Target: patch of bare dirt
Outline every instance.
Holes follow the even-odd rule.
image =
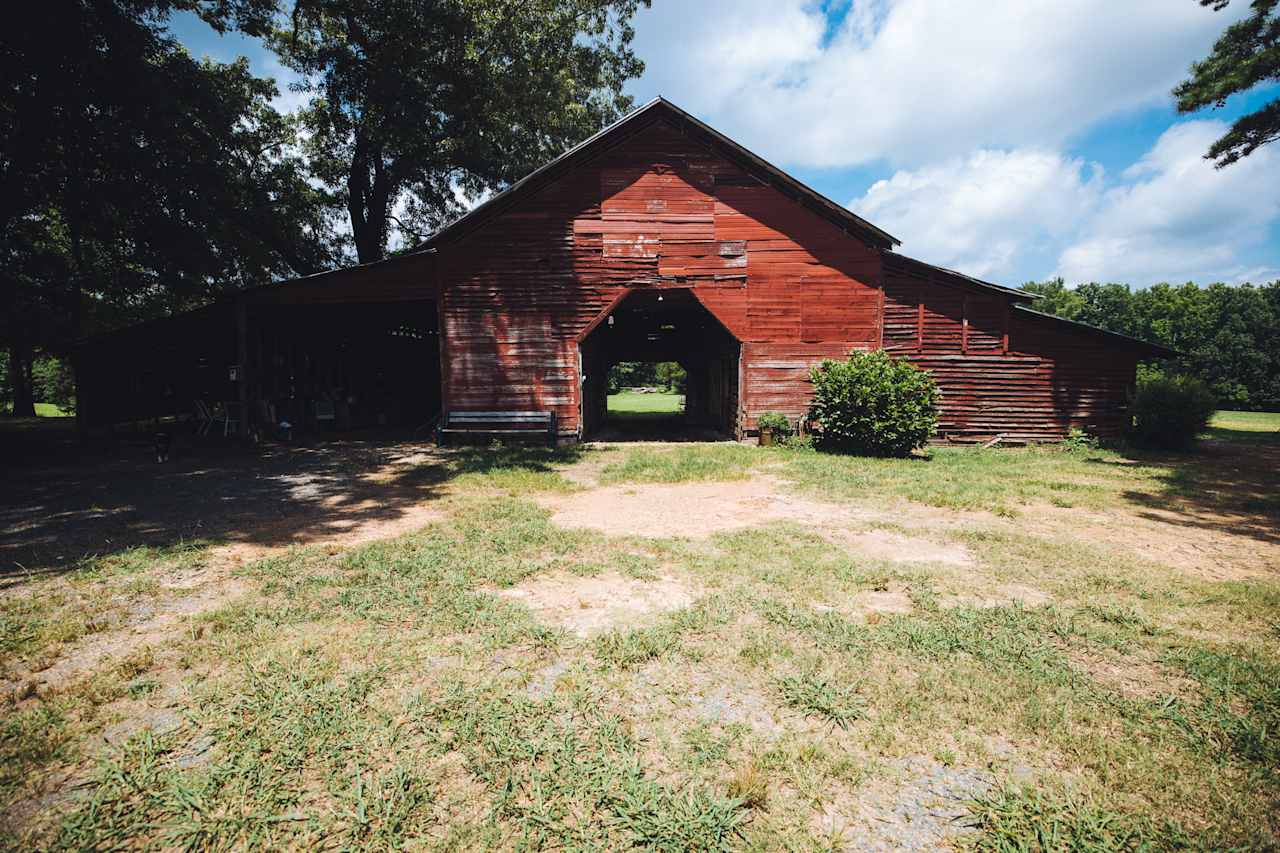
[[[1213,510],[1207,507],[1182,507],[1171,502],[1167,507],[1119,507],[1104,511],[1056,507],[1040,507],[1024,516],[1024,528],[1034,533],[1052,533],[1096,543],[1144,560],[1208,580],[1242,580],[1252,578],[1276,578],[1280,573],[1280,525],[1264,524],[1256,517]]]
[[[1042,590],[1022,584],[1002,584],[994,586],[983,595],[970,594],[944,596],[939,603],[943,607],[959,607],[963,606],[984,608],[1009,606],[1016,603],[1028,607],[1040,607],[1053,601],[1052,596]]]
[[[907,614],[912,612],[913,604],[908,594],[902,591],[884,590],[870,590],[856,593],[848,602],[839,608],[842,612],[860,614],[865,616],[871,614]]]
[[[611,629],[646,624],[659,615],[687,607],[700,597],[703,589],[694,582],[668,575],[651,580],[640,580],[609,571],[589,578],[557,571],[532,578],[517,586],[494,591],[497,595],[523,603],[545,621],[559,626],[580,637],[588,637]]]
[[[928,758],[917,757],[891,762],[895,778],[870,780],[855,789],[832,792],[833,796],[820,805],[813,822],[819,834],[831,840],[838,849],[866,851],[931,851],[952,849],[967,831],[963,819],[968,813],[968,802],[990,790],[995,781],[988,771],[972,768],[947,766]]]
[[[783,733],[782,710],[777,703],[757,686],[732,669],[712,671],[697,666],[682,674],[689,685],[688,693],[676,697],[685,710],[698,720],[721,725],[743,725],[766,737],[776,737]]]
[[[883,530],[873,530],[859,533],[842,532],[833,537],[838,542],[870,558],[894,562],[911,562],[938,563],[961,567],[972,567],[976,562],[966,548],[958,545],[944,545],[926,539]]]
[[[868,517],[850,508],[782,493],[776,481],[767,477],[756,477],[739,481],[666,484],[631,484],[611,486],[567,495],[542,498],[541,503],[552,511],[552,522],[564,527],[593,529],[617,536],[673,537],[706,538],[718,532],[732,531],[775,521],[789,521],[818,526]]]
[[[1130,698],[1139,699],[1149,699],[1169,695],[1185,696],[1194,694],[1199,689],[1192,679],[1177,674],[1145,654],[1118,656],[1100,654],[1080,649],[1072,648],[1066,652],[1073,667],[1081,671],[1100,684]]]
[[[689,694],[688,698],[697,716],[706,721],[726,725],[738,724],[747,726],[765,735],[778,735],[782,730],[778,721],[776,704],[761,693],[749,688],[744,689],[721,683],[705,685]]]

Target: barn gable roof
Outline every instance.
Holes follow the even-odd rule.
[[[898,239],[798,180],[664,98],[657,97],[555,158],[438,231],[417,247],[415,251],[438,246],[458,238],[491,217],[512,206],[526,195],[541,188],[578,164],[623,141],[633,132],[647,127],[655,120],[665,120],[679,127],[728,159],[854,236],[877,248],[888,249],[902,242]]]

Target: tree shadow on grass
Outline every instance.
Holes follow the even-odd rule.
[[[1141,465],[1164,469],[1156,478],[1160,487],[1157,491],[1129,490],[1122,493],[1125,499],[1140,507],[1139,517],[1181,527],[1198,528],[1280,545],[1280,440],[1258,440],[1259,433],[1233,434],[1242,431],[1215,429],[1191,451],[1184,453],[1129,452],[1129,460],[1090,459],[1098,465]]]
[[[710,427],[689,423],[684,413],[656,412],[622,412],[610,411],[603,424],[588,436],[588,440],[598,442],[630,442],[653,441],[680,442],[710,442],[731,440],[732,436],[720,432]]]
[[[525,447],[442,449],[413,436],[384,433],[334,437],[305,446],[270,445],[249,449],[230,446],[179,446],[168,463],[156,463],[149,440],[79,451],[72,457],[40,458],[9,471],[0,497],[0,587],[12,585],[26,576],[55,574],[75,570],[89,558],[113,554],[137,546],[162,547],[193,540],[275,547],[316,542],[348,535],[370,525],[388,526],[428,517],[430,504],[442,497],[449,482],[460,475],[516,467],[534,471],[552,471],[557,464],[572,462],[580,451]]]

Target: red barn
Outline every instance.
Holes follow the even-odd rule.
[[[268,398],[281,405],[283,392],[306,411],[299,393],[369,400],[381,368],[359,342],[388,336],[405,317],[414,317],[413,345],[396,350],[395,388],[375,394],[386,411],[364,415],[384,423],[392,410],[414,421],[436,407],[448,411],[554,411],[561,439],[588,437],[604,423],[607,369],[618,361],[678,361],[688,370],[687,417],[731,436],[747,435],[767,410],[800,417],[810,399],[809,369],[822,360],[880,346],[933,373],[942,388],[941,439],[973,440],[1001,434],[1012,440],[1054,440],[1078,426],[1106,436],[1122,430],[1138,360],[1169,356],[1162,347],[1037,313],[1031,295],[896,254],[897,239],[814,191],[667,101],[659,98],[577,146],[464,216],[407,256],[247,292],[228,300],[212,327],[226,329],[218,356],[236,368],[218,392],[242,406],[241,430]],[[139,410],[118,380],[109,351],[156,351],[129,333],[98,343],[96,355],[82,359],[84,417],[102,422]],[[186,380],[153,378],[178,403],[204,392]],[[293,320],[306,309],[326,334],[299,342]]]

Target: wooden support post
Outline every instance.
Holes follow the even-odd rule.
[[[922,296],[917,307],[917,349],[923,349],[924,339],[924,322],[925,308]]]
[[[966,294],[962,299],[962,333],[961,348],[962,354],[967,354],[968,348],[969,314],[969,298]]]
[[[884,337],[886,294],[885,282],[883,275],[883,269],[877,278],[877,285],[878,294],[876,315],[878,339],[878,348],[884,349]]]
[[[445,332],[445,316],[446,312],[445,297],[441,284],[439,265],[439,261],[431,266],[435,289],[436,319],[439,359],[439,384],[440,418],[442,419],[449,409],[448,390],[450,385],[449,368],[449,354]]]
[[[1002,354],[1007,354],[1009,351],[1009,335],[1010,315],[1009,302],[1006,300],[1003,307],[1002,324]]]
[[[249,388],[247,306],[244,298],[237,298],[235,312],[236,328],[237,388],[239,407],[239,417],[237,423],[237,433],[240,438],[247,438],[249,434]]]

